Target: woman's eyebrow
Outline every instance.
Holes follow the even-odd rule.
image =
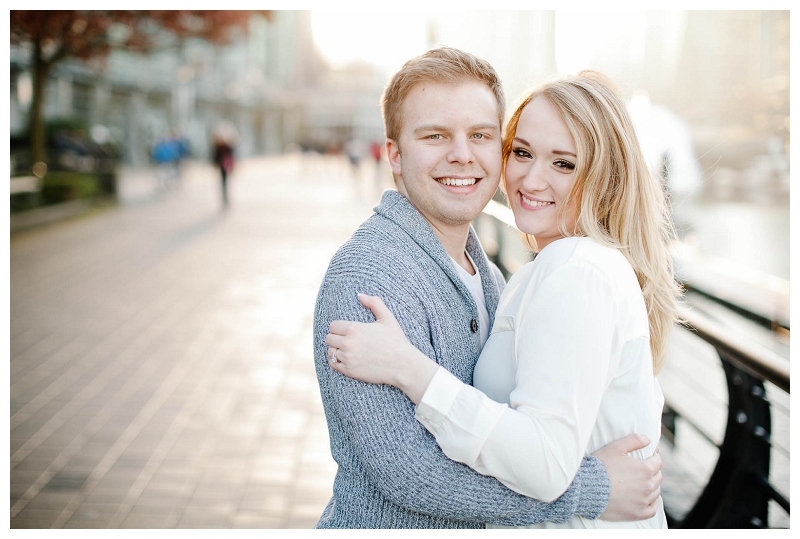
[[[577,155],[571,151],[561,150],[552,150],[551,153],[558,155],[567,155],[577,159]],[[526,146],[530,146],[530,143],[521,137],[515,136],[513,140],[521,144]]]
[[[577,159],[577,155],[569,151],[561,150],[553,150],[552,153],[558,155],[566,155],[571,156]]]

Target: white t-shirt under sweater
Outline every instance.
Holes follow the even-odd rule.
[[[475,271],[475,275],[470,275],[464,268],[460,266],[456,260],[451,257],[450,258],[459,276],[470,292],[477,305],[480,337],[481,346],[483,346],[488,338],[489,316],[484,294],[481,277],[474,262],[469,254],[465,251],[466,256]]]
[[[615,249],[604,247],[589,238],[570,237],[554,241],[541,251],[535,261],[524,266],[509,281],[501,297],[493,328],[474,370],[474,387],[465,384],[440,367],[417,408],[416,417],[435,437],[447,456],[480,472],[495,477],[512,490],[546,502],[558,498],[571,483],[583,456],[632,433],[648,435],[651,445],[630,455],[641,459],[651,456],[660,438],[660,420],[664,399],[652,368],[646,308],[636,276],[624,256]],[[564,524],[545,523],[534,527],[599,528],[666,528],[666,519],[660,498],[656,517],[636,522],[608,522],[575,516]]]

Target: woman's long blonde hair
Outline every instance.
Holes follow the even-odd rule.
[[[633,267],[643,294],[649,321],[650,342],[654,373],[659,374],[665,360],[668,335],[677,319],[676,306],[682,290],[676,281],[669,246],[675,235],[664,190],[660,181],[650,173],[625,103],[613,83],[601,74],[591,71],[583,71],[579,74],[549,82],[527,93],[509,119],[503,139],[503,169],[507,162],[522,110],[535,97],[544,96],[554,105],[575,141],[578,157],[574,182],[559,215],[561,232],[566,236],[588,236],[601,244],[618,249]],[[566,208],[576,207],[576,222],[573,230],[566,230]],[[525,234],[525,242],[534,252],[538,251],[534,237]]]

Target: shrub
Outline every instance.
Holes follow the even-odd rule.
[[[77,172],[70,172],[55,171],[47,173],[43,179],[41,193],[41,197],[43,205],[56,204],[62,202],[87,198],[93,198],[98,194],[99,188],[99,184],[98,179],[95,175]]]

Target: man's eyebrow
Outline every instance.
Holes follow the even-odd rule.
[[[427,124],[418,127],[412,131],[415,133],[426,131],[450,131],[447,127],[441,125],[433,124]]]
[[[499,129],[497,125],[493,123],[487,123],[485,124],[478,124],[471,126],[472,131],[473,130],[485,130],[492,129],[497,130]]]
[[[552,153],[558,155],[567,155],[577,159],[577,155],[569,151],[563,150],[552,150]],[[521,137],[515,136],[513,140],[518,142],[526,146],[530,146],[530,143]]]
[[[449,132],[452,130],[446,126],[435,124],[425,124],[427,125],[422,125],[413,130],[414,133],[429,131],[436,131]],[[499,128],[496,124],[492,123],[487,123],[483,124],[478,124],[470,126],[471,131],[483,130],[487,130],[491,129],[495,130],[499,130]]]

